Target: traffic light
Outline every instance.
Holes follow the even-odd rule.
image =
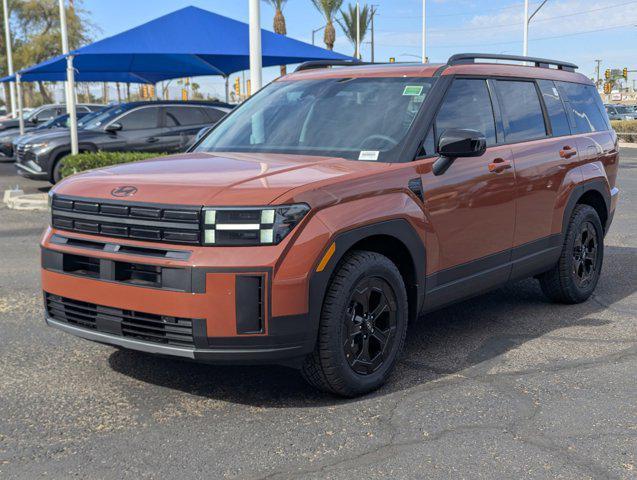
[[[606,94],[610,94],[612,91],[612,83],[608,82],[607,81],[604,85],[604,93]]]
[[[182,99],[183,101],[187,101],[188,99],[188,90],[186,88],[182,88],[181,92],[182,94]]]
[[[148,97],[148,86],[146,85],[142,85],[141,88],[141,95],[142,99],[147,99]]]
[[[148,85],[147,90],[148,98],[154,99],[155,97],[155,86],[153,85]]]
[[[389,63],[395,63],[395,57],[390,57],[389,59]]]
[[[234,86],[234,91],[237,96],[238,97],[239,97],[241,92],[240,93],[241,88],[240,85],[240,81],[239,77],[235,77]]]
[[[611,71],[610,69],[606,69],[605,72],[605,79],[609,80],[611,77]]]
[[[249,78],[247,81],[246,79],[246,95],[249,97],[251,94],[251,82]]]
[[[623,77],[626,79],[628,79],[628,68],[624,67],[623,70]]]

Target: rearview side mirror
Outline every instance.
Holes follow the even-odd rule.
[[[105,131],[110,133],[114,133],[118,131],[122,130],[122,124],[118,122],[114,122],[105,127]]]
[[[446,172],[456,158],[463,157],[475,157],[482,156],[486,150],[486,138],[484,134],[476,130],[464,129],[447,129],[441,135],[436,146],[436,150],[440,157],[432,166],[434,175],[440,175]]]

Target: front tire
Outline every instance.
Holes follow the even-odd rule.
[[[547,297],[554,302],[570,304],[580,303],[588,299],[596,288],[599,278],[603,261],[604,245],[604,231],[596,210],[587,205],[577,205],[572,213],[567,230],[561,255],[558,262],[552,269],[538,277],[542,290]]]
[[[64,165],[64,160],[70,153],[66,153],[60,155],[56,160],[52,170],[51,174],[50,183],[55,184],[62,180],[62,173],[61,171]]]
[[[403,348],[408,320],[408,301],[403,279],[396,265],[383,255],[367,251],[355,251],[346,255],[328,288],[323,305],[316,347],[313,353],[306,358],[302,367],[302,375],[312,385],[321,390],[345,397],[352,397],[372,391],[380,387],[390,375]]]

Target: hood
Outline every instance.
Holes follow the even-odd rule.
[[[134,196],[126,197],[129,201],[187,205],[233,206],[237,205],[254,206],[269,204],[291,189],[345,176],[357,176],[388,168],[388,164],[352,161],[339,158],[282,154],[248,153],[207,153],[198,152],[159,158],[94,170],[67,178],[54,189],[55,194],[115,200],[110,191],[122,186],[133,186],[138,189]]]

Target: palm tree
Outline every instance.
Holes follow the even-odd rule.
[[[283,7],[287,2],[287,0],[263,0],[270,4],[275,11],[275,15],[273,21],[273,26],[274,32],[281,35],[285,35],[287,34],[285,18],[282,11]],[[280,70],[282,75],[286,75],[286,66],[281,64]]]
[[[340,10],[342,18],[337,20],[343,31],[352,44],[356,47],[357,36],[356,5],[350,3],[348,6],[348,11]],[[370,12],[368,5],[365,5],[360,8],[359,25],[359,35],[360,45],[362,45],[365,36],[371,19]],[[360,59],[361,54],[355,49],[355,56],[357,52]]]
[[[328,50],[333,50],[335,39],[335,29],[333,25],[334,15],[340,8],[344,0],[312,0],[312,2],[317,9],[324,16],[326,23],[324,31],[324,42]]]

